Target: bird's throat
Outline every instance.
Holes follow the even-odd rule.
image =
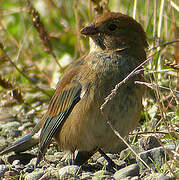
[[[89,38],[90,42],[90,52],[92,53],[102,51],[104,51],[106,48],[103,42],[100,38],[99,36],[94,36]]]

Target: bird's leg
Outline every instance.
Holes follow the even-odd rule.
[[[87,162],[96,151],[97,150],[93,151],[89,151],[91,152],[83,151],[78,151],[78,153],[74,162],[74,164],[78,165],[82,165]]]
[[[116,171],[114,170],[118,168],[118,165],[115,163],[114,162],[110,157],[106,155],[104,151],[100,148],[99,147],[98,152],[105,158],[109,165],[112,169],[112,170]]]

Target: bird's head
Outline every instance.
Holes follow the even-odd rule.
[[[148,45],[145,32],[142,26],[136,21],[133,18],[126,15],[119,13],[109,12],[101,15],[96,18],[92,24],[86,27],[81,30],[81,34],[88,36],[92,39],[92,42],[90,46],[96,46],[96,48],[92,47],[89,47],[94,49],[109,50],[115,50],[121,48],[138,48],[143,49],[148,46]]]

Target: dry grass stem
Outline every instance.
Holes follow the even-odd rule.
[[[108,121],[106,122],[108,123],[110,127],[116,135],[117,136],[123,141],[135,156],[150,170],[150,172],[154,172],[146,163],[142,158],[141,160],[141,158],[132,148],[120,134],[120,133],[113,128],[112,124]]]

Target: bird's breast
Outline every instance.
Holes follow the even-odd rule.
[[[116,94],[106,105],[103,112],[100,109],[101,105],[104,103],[105,99],[111,92],[115,87],[115,85],[119,83],[134,69],[136,65],[132,63],[133,58],[131,57],[116,53],[99,53],[92,55],[86,59],[88,63],[90,71],[85,69],[79,76],[79,81],[82,85],[82,92],[86,92],[81,95],[81,99],[76,105],[67,119],[64,124],[61,130],[56,134],[56,139],[62,149],[71,150],[79,149],[85,151],[89,151],[93,150],[98,147],[102,148],[106,151],[115,151],[118,144],[119,140],[106,122],[106,121],[110,121],[119,132],[124,136],[135,127],[140,117],[141,107],[141,99],[143,94],[134,82],[138,77],[132,79],[125,84],[124,84],[117,90]]]

